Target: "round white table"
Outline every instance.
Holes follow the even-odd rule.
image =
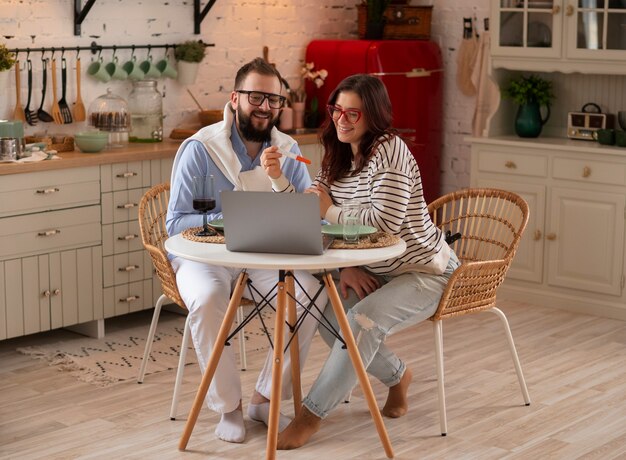
[[[365,265],[399,256],[407,249],[404,241],[388,247],[367,249],[328,249],[323,255],[305,255],[262,253],[229,252],[224,244],[213,244],[190,241],[178,234],[166,240],[164,245],[168,254],[203,263],[243,269],[237,281],[210,359],[203,377],[179,443],[179,449],[185,450],[220,358],[228,334],[231,329],[247,280],[246,268],[278,270],[278,289],[274,337],[274,355],[266,456],[267,459],[274,459],[277,444],[281,394],[285,312],[288,308],[290,315],[295,315],[293,270],[322,270],[326,290],[344,338],[346,346],[380,438],[388,458],[393,458],[393,451],[366,372],[359,353],[338,293],[329,270],[345,267]],[[299,375],[299,360],[296,347],[290,347],[293,366],[292,371],[294,387],[294,408],[297,413],[300,408],[301,393]]]

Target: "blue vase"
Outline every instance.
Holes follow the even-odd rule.
[[[546,104],[547,112],[545,118],[542,118],[541,113],[540,106],[536,101],[532,101],[519,106],[515,121],[515,131],[518,136],[526,138],[534,138],[539,136],[542,130],[543,125],[547,122],[550,116],[550,106]]]

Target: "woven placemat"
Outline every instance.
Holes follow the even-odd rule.
[[[399,242],[401,238],[397,236],[389,234],[385,232],[380,231],[370,235],[360,237],[358,243],[346,243],[340,238],[335,239],[330,246],[331,249],[359,249],[378,248],[391,246]]]
[[[225,240],[224,236],[219,234],[214,236],[207,236],[205,237],[201,236],[197,236],[194,234],[202,230],[202,227],[192,227],[183,231],[182,234],[183,238],[193,241],[198,242],[208,243],[225,244]]]

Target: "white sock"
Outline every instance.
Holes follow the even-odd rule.
[[[269,415],[270,409],[270,403],[268,402],[258,404],[254,404],[250,403],[248,406],[248,414],[249,418],[255,421],[261,422],[268,426]],[[288,426],[291,421],[290,418],[280,413],[279,416],[279,432],[281,432]]]
[[[221,419],[216,428],[215,433],[218,438],[227,442],[237,443],[241,443],[244,441],[246,432],[244,422],[242,410],[237,409],[231,412],[222,414]]]

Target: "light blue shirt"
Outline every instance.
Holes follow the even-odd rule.
[[[222,217],[222,211],[220,195],[221,191],[234,189],[234,185],[229,181],[215,164],[208,153],[203,143],[197,140],[193,140],[188,142],[181,154],[172,176],[173,178],[170,189],[170,199],[166,222],[167,231],[170,236],[177,234],[190,227],[202,226],[203,216],[193,209],[193,187],[191,178],[195,176],[213,175],[215,180],[216,206],[212,212],[208,214],[208,221]],[[304,163],[285,158],[282,168],[283,174],[295,188],[297,192],[302,192],[311,185],[311,180],[307,169]],[[260,165],[260,159],[262,151],[271,145],[269,141],[263,143],[254,159],[250,158],[233,122],[230,139],[234,150],[241,165],[241,171],[249,171]],[[298,155],[301,154],[298,145],[294,144],[290,151]]]

